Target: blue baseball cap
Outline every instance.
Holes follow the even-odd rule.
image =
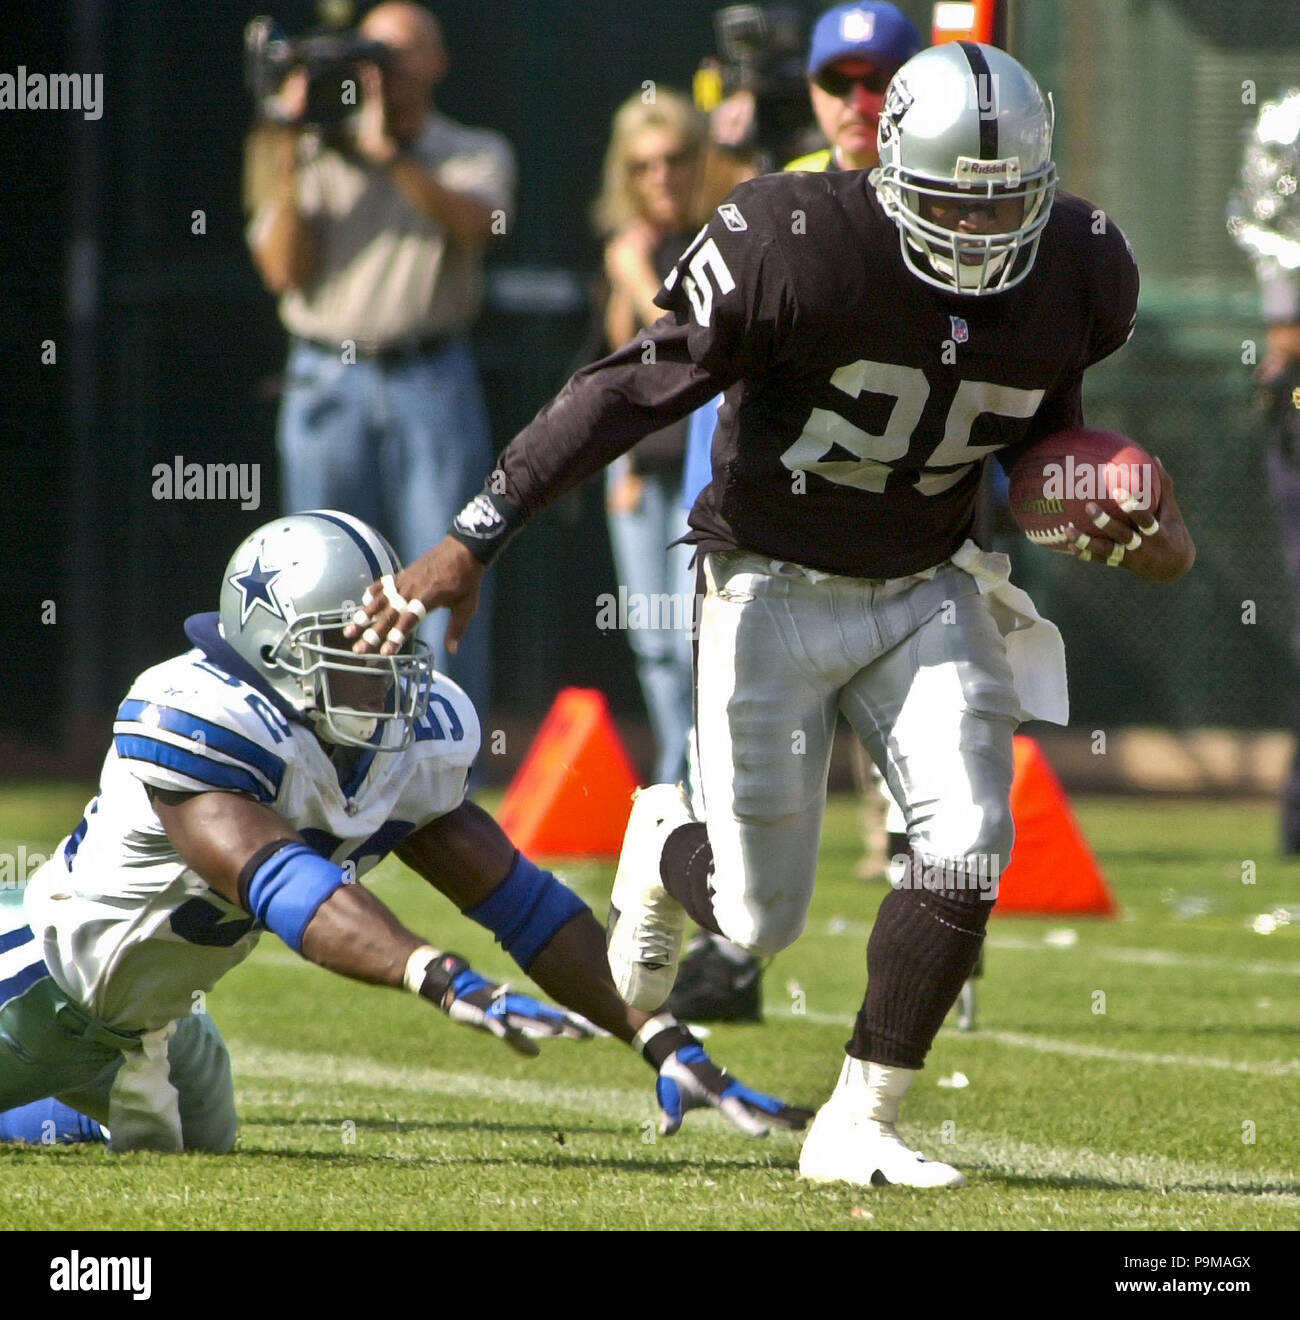
[[[813,78],[831,63],[844,58],[859,59],[881,67],[898,68],[921,49],[921,40],[917,29],[908,17],[894,5],[873,0],[860,0],[856,3],[841,4],[829,10],[819,18],[814,28],[808,60],[808,77]]]

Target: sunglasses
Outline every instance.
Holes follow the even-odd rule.
[[[851,75],[829,68],[820,73],[815,80],[816,85],[825,92],[837,98],[847,97],[853,87],[860,86],[873,95],[884,93],[893,76],[891,72],[877,71],[862,75]]]
[[[630,174],[635,177],[643,176],[659,164],[669,169],[676,169],[690,163],[694,158],[694,152],[687,147],[673,153],[629,161],[627,167]]]

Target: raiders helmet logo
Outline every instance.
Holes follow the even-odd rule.
[[[490,537],[500,531],[504,521],[500,513],[485,494],[479,494],[457,515],[454,524],[455,529],[465,535],[481,538]]]

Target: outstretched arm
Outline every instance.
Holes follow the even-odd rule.
[[[311,850],[298,832],[269,807],[237,794],[218,792],[190,794],[150,788],[151,803],[179,856],[221,896],[243,908],[305,958],[341,975],[367,983],[411,990],[432,1002],[457,1021],[491,1032],[525,1054],[537,1053],[532,1035],[590,1035],[590,1028],[536,1001],[508,995],[454,954],[442,952],[402,925],[380,900],[347,877],[342,869]]]
[[[481,808],[469,801],[408,836],[396,850],[399,857],[474,920],[486,916],[505,933],[494,930],[504,945],[529,950],[536,940],[547,940],[526,965],[527,974],[553,998],[627,1043],[652,1015],[628,1007],[615,991],[606,959],[604,933],[588,908],[578,900],[547,903],[548,891],[562,889],[558,882],[523,859],[495,820]],[[519,892],[515,908],[530,903],[538,914],[536,932],[506,928],[513,914],[508,910],[500,917],[481,906],[506,883]],[[521,862],[528,873],[526,879],[516,878]]]
[[[394,584],[375,584],[363,600],[363,607],[345,631],[356,652],[395,653],[429,610],[447,606],[452,612],[445,640],[452,653],[474,613],[483,572],[528,518],[625,452],[647,434],[689,413],[728,386],[735,375],[708,370],[693,361],[688,346],[689,327],[667,314],[607,358],[579,371],[502,453],[483,490],[458,516],[448,537],[397,575]]]
[[[495,820],[475,804],[464,802],[458,809],[425,825],[400,844],[397,855],[472,918],[492,931],[504,948],[549,995],[634,1048],[657,1073],[656,1093],[662,1113],[660,1130],[669,1135],[677,1130],[688,1109],[714,1107],[749,1135],[764,1136],[770,1124],[800,1130],[812,1113],[748,1088],[713,1063],[690,1032],[667,1013],[649,1014],[629,1007],[617,994],[609,971],[603,933],[589,909],[548,872],[542,872],[514,848]]]

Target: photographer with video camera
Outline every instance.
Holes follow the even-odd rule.
[[[371,9],[355,33],[332,33],[291,42],[269,39],[266,19],[249,29],[249,75],[262,120],[250,143],[250,167],[260,157],[262,180],[251,188],[248,242],[266,287],[279,296],[279,316],[292,337],[278,431],[284,508],[341,508],[380,528],[406,557],[419,553],[473,494],[492,453],[486,413],[468,332],[481,306],[483,250],[490,235],[503,232],[515,185],[514,153],[499,134],[458,124],[434,110],[433,95],[449,66],[439,23],[430,12],[415,4],[389,2]],[[491,634],[490,607],[450,658],[443,648],[444,623],[433,619],[427,629],[437,668],[463,685],[478,709],[487,710]]]

